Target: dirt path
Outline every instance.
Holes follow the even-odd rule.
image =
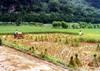
[[[29,55],[23,53],[10,48],[8,48],[3,46],[1,47],[0,48],[0,71],[69,71],[67,70],[66,70],[60,67],[48,62],[38,59]]]

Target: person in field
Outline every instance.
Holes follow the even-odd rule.
[[[21,39],[23,38],[23,36],[22,32],[18,32],[17,29],[14,33],[14,38]]]
[[[16,35],[18,32],[18,30],[16,30],[15,33]]]
[[[18,33],[17,29],[14,33],[14,38],[16,38]]]
[[[80,29],[79,35],[82,36],[83,35],[83,31],[81,30]]]

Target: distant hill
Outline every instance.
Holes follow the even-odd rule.
[[[72,22],[84,21],[87,22],[94,22],[96,23],[100,21],[99,19],[100,17],[100,0],[0,0],[0,12],[1,18],[0,16],[0,21],[15,21],[19,20],[28,21],[35,21],[40,22],[47,23],[57,20],[62,20]],[[20,15],[20,20],[19,18]],[[10,14],[12,15],[9,15]]]
[[[88,4],[96,8],[100,9],[100,0],[85,0],[89,3]]]

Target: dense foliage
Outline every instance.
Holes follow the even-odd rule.
[[[100,27],[100,25],[99,24],[95,24],[83,22],[75,23],[70,23],[62,21],[54,21],[52,24],[53,27],[58,28],[71,29],[99,29]]]
[[[100,9],[100,3],[99,5],[100,1],[98,0],[2,0],[2,1],[0,0],[0,21],[6,22],[11,21],[11,22],[14,21],[18,21],[16,22],[20,21],[18,22],[25,21],[29,22],[31,21],[38,22],[47,23],[51,23],[53,21],[60,21],[75,22],[82,21],[87,22],[91,22],[96,23],[100,22],[99,18],[100,16],[99,7]]]
[[[0,47],[2,44],[2,39],[0,37]]]

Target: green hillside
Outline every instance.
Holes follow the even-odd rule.
[[[47,23],[51,23],[53,21],[59,21],[57,20],[61,21],[74,22],[78,22],[82,21],[87,22],[98,23],[100,22],[99,17],[100,19],[100,1],[98,0],[3,0],[1,1],[0,2],[0,21],[6,22],[10,21],[10,22],[14,21],[12,22],[21,21],[25,21],[29,22],[31,21],[38,22]]]

